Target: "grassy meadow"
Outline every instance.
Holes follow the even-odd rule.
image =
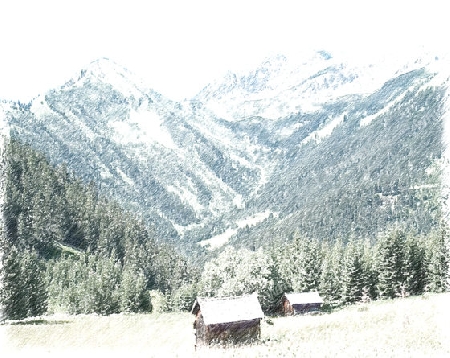
[[[450,293],[445,293],[385,301],[379,301],[364,305],[354,305],[335,312],[312,316],[281,317],[269,318],[262,323],[262,334],[260,343],[246,346],[224,348],[220,347],[194,349],[193,317],[188,313],[123,314],[108,316],[83,315],[77,316],[54,315],[17,322],[6,322],[0,326],[0,357],[51,356],[80,357],[80,354],[106,354],[110,357],[127,356],[134,357],[340,357],[450,357]]]

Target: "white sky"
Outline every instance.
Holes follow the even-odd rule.
[[[353,59],[370,58],[380,52],[391,52],[395,56],[403,55],[419,47],[447,53],[450,46],[450,24],[446,1],[431,0],[419,1],[376,0],[366,1],[337,0],[291,1],[284,0],[264,1],[228,0],[224,1],[204,0],[141,0],[108,1],[92,0],[0,0],[0,99],[27,101],[51,88],[61,85],[76,74],[91,61],[101,57],[108,57],[143,78],[150,87],[173,99],[180,99],[194,95],[213,78],[220,76],[230,69],[249,68],[270,54],[314,48],[348,56]]]

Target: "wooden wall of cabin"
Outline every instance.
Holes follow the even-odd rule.
[[[207,326],[202,323],[197,323],[196,334],[196,341],[197,345],[208,345],[212,343],[221,344],[235,344],[252,342],[261,338],[261,330],[260,319],[254,319],[256,320],[209,325]]]
[[[310,312],[314,312],[319,310],[321,305],[320,303],[313,303],[309,304],[303,304],[293,305],[293,311],[295,311],[295,314],[302,314]]]
[[[198,311],[194,325],[196,340],[195,338],[196,344],[197,345],[208,344],[210,343],[206,343],[208,334],[207,333],[207,327],[204,323],[203,316],[202,316],[200,311]]]
[[[282,314],[287,315],[292,315],[294,314],[294,310],[292,306],[288,300],[286,299],[285,298],[282,302]]]

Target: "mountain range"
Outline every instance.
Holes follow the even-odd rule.
[[[207,85],[193,98],[180,102],[164,97],[123,67],[106,58],[94,61],[63,85],[38,96],[28,103],[1,101],[0,106],[0,124],[2,136],[15,138],[44,154],[53,165],[62,164],[76,176],[99,187],[101,193],[114,199],[149,225],[157,238],[185,247],[195,243],[211,249],[230,243],[252,247],[258,246],[273,239],[304,235],[324,240],[351,237],[373,237],[395,224],[423,234],[436,227],[445,216],[447,199],[447,162],[445,158],[450,70],[447,59],[428,55],[405,63],[393,58],[381,62],[353,65],[324,51],[294,56],[281,55],[265,59],[253,72],[229,73]]]

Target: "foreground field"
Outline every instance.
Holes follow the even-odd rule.
[[[281,317],[263,321],[261,342],[250,346],[227,348],[212,348],[194,349],[193,318],[189,313],[176,313],[137,315],[89,316],[54,316],[0,325],[0,356],[53,356],[78,357],[82,354],[108,354],[110,358],[126,355],[130,357],[332,357],[340,356],[344,357],[439,357],[450,356],[450,293],[372,303],[366,306],[352,306],[334,313],[314,316]]]

